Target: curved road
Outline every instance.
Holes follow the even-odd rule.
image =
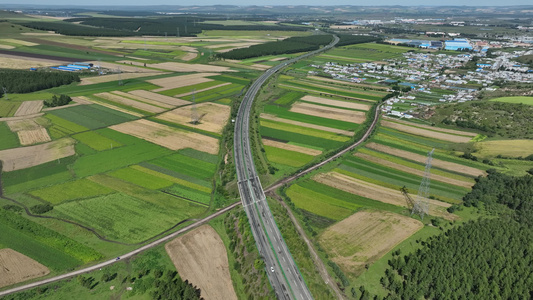
[[[249,136],[250,124],[250,116],[254,99],[262,86],[274,73],[299,60],[329,49],[338,44],[339,38],[335,35],[333,41],[323,48],[286,61],[268,70],[255,81],[248,90],[243,99],[239,108],[235,123],[234,142],[235,165],[237,170],[238,186],[242,203],[248,217],[257,248],[265,263],[268,277],[278,299],[313,299],[311,294],[296,265],[282,237],[267,203],[265,194],[255,169]]]

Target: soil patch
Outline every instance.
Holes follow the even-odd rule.
[[[231,110],[230,106],[214,103],[199,103],[195,108],[192,106],[186,106],[162,114],[157,118],[190,127],[196,128],[210,132],[221,133],[229,118]],[[195,109],[195,113],[199,120],[198,124],[191,124],[193,109]]]
[[[322,153],[322,151],[296,145],[294,145],[277,141],[263,138],[262,141],[263,145],[274,147],[286,150],[293,151],[297,152],[314,156],[318,155]]]
[[[190,282],[200,288],[201,292],[201,296],[205,299],[213,299],[228,300],[237,299],[233,286],[229,270],[229,266],[226,249],[221,239],[213,228],[207,225],[203,225],[170,242],[165,245],[165,249],[172,260],[181,278]]]
[[[110,128],[151,142],[173,150],[177,150],[187,148],[192,148],[201,151],[213,154],[218,154],[219,146],[219,140],[215,138],[193,132],[191,132],[171,127],[143,119],[111,126]]]
[[[302,100],[315,103],[328,105],[345,108],[361,110],[368,111],[370,108],[370,106],[365,104],[361,104],[357,103],[330,99],[319,97],[307,95],[301,98],[301,100]]]
[[[17,110],[14,115],[15,117],[29,115],[36,114],[40,112],[43,107],[43,100],[36,100],[34,101],[25,101],[21,104]]]
[[[366,117],[364,112],[346,110],[338,108],[327,107],[314,104],[304,103],[295,103],[291,108],[290,111],[298,113],[321,117],[324,118],[340,120],[353,123],[360,124],[364,122]]]
[[[32,146],[9,149],[0,151],[0,156],[3,161],[3,168],[4,172],[7,172],[31,167],[62,158],[70,156],[75,154],[74,143],[75,145],[75,140],[68,138],[64,138],[59,140],[38,145]]]
[[[366,147],[375,150],[414,161],[422,163],[426,162],[427,158],[426,156],[410,152],[371,142],[366,145]],[[465,166],[463,165],[434,158],[432,161],[432,165],[440,168],[461,173],[476,177],[481,175],[482,176],[486,175],[485,171],[471,167]]]
[[[147,103],[136,101],[135,100],[123,97],[109,93],[98,93],[100,94],[95,94],[95,96],[114,102],[129,106],[145,111],[153,113],[159,113],[165,111],[166,109],[161,107],[155,106]]]
[[[131,95],[138,96],[138,97],[151,99],[155,101],[157,101],[161,103],[165,103],[171,105],[175,107],[190,104],[190,102],[185,100],[180,99],[163,95],[148,91],[144,90],[137,90],[128,92]]]
[[[220,75],[219,73],[197,73],[195,74],[191,74],[187,75],[177,76],[148,80],[152,84],[160,86],[161,88],[153,90],[154,92],[158,92],[167,90],[172,89],[194,85],[201,83],[213,81],[215,80],[205,77],[209,76]]]
[[[0,249],[0,288],[21,282],[46,275],[50,273],[49,269],[45,266],[30,258],[18,252],[8,248],[4,249]]]
[[[467,137],[455,135],[450,134],[411,126],[388,121],[382,119],[381,125],[401,131],[416,135],[437,139],[451,142],[456,143],[468,143],[471,139],[471,137]]]
[[[365,264],[371,263],[377,260],[387,253],[400,243],[422,228],[423,224],[419,221],[408,217],[389,212],[379,211],[361,211],[330,227],[319,237],[319,242],[333,260],[344,272],[355,275],[359,275],[363,271]]]

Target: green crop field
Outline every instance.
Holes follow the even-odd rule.
[[[339,129],[346,130],[355,131],[358,127],[358,125],[353,123],[337,120],[319,117],[302,114],[289,111],[288,108],[280,106],[272,105],[266,105],[263,112],[275,115],[281,118],[302,122],[323,126]]]
[[[98,152],[94,154],[80,157],[74,164],[72,169],[78,177],[85,177],[91,175],[105,172],[121,168],[148,160],[168,155],[172,153],[172,151],[157,145],[139,139],[135,144],[121,147],[110,150]]]
[[[157,190],[172,186],[173,182],[154,175],[149,174],[138,169],[133,167],[129,167],[120,169],[107,173],[109,175],[140,186],[148,189]]]
[[[99,134],[95,131],[88,131],[71,136],[80,142],[85,144],[95,150],[100,151],[107,150],[118,147],[123,145],[116,141],[103,136]]]
[[[285,93],[281,96],[281,97],[276,100],[275,99],[275,103],[281,105],[285,105],[285,106],[289,105],[296,100],[299,99],[305,95],[304,93],[295,91],[290,91]]]
[[[200,191],[195,189],[178,184],[175,184],[170,187],[164,190],[166,192],[171,194],[198,202],[202,203],[209,206],[211,199],[211,194],[204,191]]]
[[[190,101],[203,102],[215,100],[219,98],[229,97],[237,93],[240,93],[244,86],[239,84],[231,84],[227,85],[201,92],[195,94],[182,97],[182,99]]]
[[[181,173],[171,170],[167,169],[163,167],[148,163],[141,163],[139,167],[133,166],[144,172],[181,185],[197,190],[207,193],[210,193],[212,189],[212,183],[208,181],[185,175]]]
[[[314,191],[303,187],[298,184],[296,185],[292,185],[286,192],[287,195],[295,205],[298,208],[305,210],[314,214],[338,221],[343,219],[354,213],[360,206],[356,204],[352,203],[320,193]]]
[[[17,134],[12,132],[11,131],[9,127],[6,123],[7,122],[1,122],[0,125],[0,150],[15,148],[20,146]]]
[[[382,99],[382,97],[359,93],[355,91],[333,87],[329,87],[322,83],[323,86],[318,87],[311,84],[306,84],[306,82],[298,81],[290,81],[288,82],[284,82],[280,84],[281,87],[286,88],[291,90],[295,90],[314,93],[317,94],[326,93],[341,96],[351,97],[359,99],[364,99],[374,101],[378,101]]]
[[[218,75],[214,76],[210,76],[209,78],[224,82],[229,82],[242,85],[246,85],[249,84],[250,80],[245,78],[235,76],[227,75]]]
[[[89,129],[85,127],[52,114],[46,114],[45,117],[51,121],[51,125],[47,128],[49,132],[52,139],[58,139],[66,136],[85,131],[88,131]]]
[[[80,180],[71,181],[47,187],[31,191],[29,194],[40,198],[55,205],[68,200],[74,200],[94,197],[113,193],[114,190],[103,186],[86,179],[78,179]]]
[[[377,132],[382,134],[388,137],[393,137],[405,141],[414,143],[419,144],[427,145],[428,147],[441,148],[445,148],[452,143],[441,140],[433,139],[428,137],[424,137],[412,134],[389,128],[384,127],[380,127]]]
[[[178,153],[185,156],[196,159],[200,160],[213,164],[217,164],[220,158],[216,155],[200,151],[190,148],[186,148],[184,149],[178,150]]]
[[[136,117],[127,114],[102,106],[92,104],[94,105],[81,105],[49,112],[49,114],[56,116],[85,127],[91,129],[101,128],[137,119]]]
[[[166,90],[159,92],[160,94],[170,96],[174,96],[187,93],[190,93],[196,90],[197,91],[215,86],[219,85],[224,83],[224,82],[216,80],[205,82],[204,82],[193,85]]]
[[[99,232],[109,238],[131,243],[139,242],[151,237],[171,227],[183,219],[187,216],[186,212],[176,211],[171,211],[164,207],[158,206],[132,196],[119,193],[78,201],[70,202],[56,206],[54,210],[73,220],[94,228]],[[173,201],[183,201],[177,198]]]
[[[0,100],[0,117],[10,117],[14,115],[21,103],[22,102],[14,102],[6,100]]]
[[[490,101],[504,102],[507,103],[520,103],[529,105],[533,105],[533,97],[522,96],[518,96],[516,97],[504,97],[492,99]]]
[[[261,119],[260,124],[261,126],[273,129],[295,133],[326,139],[339,142],[345,142],[351,139],[349,137],[325,131],[296,125],[274,121],[265,119]]]
[[[1,223],[19,231],[19,234],[31,238],[37,242],[43,244],[60,251],[83,263],[87,263],[102,258],[102,255],[94,250],[86,246],[67,237],[27,219],[17,214],[0,209],[0,223]]]
[[[291,132],[274,129],[267,127],[262,126],[260,129],[261,136],[275,140],[288,141],[297,143],[303,145],[308,145],[312,147],[317,147],[321,149],[332,149],[341,147],[345,143],[321,138]]]
[[[265,151],[267,156],[267,159],[272,162],[289,166],[294,167],[300,167],[308,163],[313,160],[314,156],[293,151],[278,148],[269,146],[264,146]]]
[[[210,180],[213,176],[216,169],[216,165],[202,160],[183,155],[178,153],[169,156],[161,157],[157,159],[149,161],[149,163],[189,176],[204,180]]]

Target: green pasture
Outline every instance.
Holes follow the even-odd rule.
[[[52,139],[57,139],[77,133],[90,130],[88,128],[62,118],[57,116],[53,114],[46,114],[45,117],[50,120],[51,124],[47,129]]]
[[[138,118],[131,115],[120,112],[100,105],[81,105],[73,107],[50,111],[49,114],[56,116],[85,127],[91,129],[101,128],[133,120]]]
[[[21,104],[21,102],[14,102],[3,99],[1,100],[0,101],[0,117],[12,117],[15,113]]]
[[[265,119],[261,119],[260,124],[261,126],[273,129],[306,135],[330,140],[340,142],[345,142],[351,139],[345,136],[321,130],[286,123],[269,120]]]
[[[489,100],[492,101],[508,103],[520,103],[528,105],[533,105],[533,97],[523,96],[518,96],[516,97],[502,97]]]
[[[194,189],[206,193],[211,193],[212,187],[212,183],[208,181],[199,179],[194,177],[188,176],[179,172],[175,171],[156,165],[148,163],[141,163],[140,166],[132,166],[144,172],[158,177],[164,180],[170,181],[174,183]]]
[[[281,118],[302,122],[323,126],[339,129],[353,131],[357,129],[359,125],[354,123],[331,119],[314,116],[292,112],[287,108],[282,106],[272,105],[265,105],[262,112],[275,115]]]
[[[229,75],[223,74],[225,75],[219,75],[211,76],[208,78],[214,79],[218,81],[225,82],[229,82],[242,85],[246,85],[250,83],[250,80],[239,76],[235,76]]]
[[[308,163],[314,159],[314,156],[293,151],[278,148],[269,146],[264,146],[265,151],[267,156],[267,159],[272,162],[289,166],[294,167],[300,167]]]
[[[304,145],[308,145],[312,147],[317,147],[322,149],[322,150],[326,149],[328,150],[341,147],[344,143],[342,142],[306,135],[275,129],[268,127],[263,126],[260,128],[261,136],[264,137],[269,138],[274,140],[278,140],[286,142],[293,142]]]
[[[60,46],[40,44],[35,46],[21,46],[15,49],[17,52],[32,53],[43,55],[47,55],[59,57],[72,58],[78,59],[81,61],[96,61],[100,60],[111,61],[116,61],[121,59],[121,57],[108,54],[94,52],[90,50],[86,51],[81,51],[77,49],[69,48]]]
[[[211,194],[204,191],[200,191],[189,187],[178,184],[175,184],[163,190],[167,193],[195,201],[205,204],[205,205],[209,205],[211,200]]]
[[[137,78],[127,79],[122,80],[123,85],[119,85],[119,81],[114,81],[94,84],[88,85],[80,85],[77,83],[49,89],[49,91],[58,94],[67,94],[72,97],[77,96],[90,96],[99,93],[117,91],[117,90],[125,92],[136,90],[151,90],[161,88],[158,86],[147,82],[144,80],[166,77],[170,75],[160,75],[158,76],[149,76],[141,78]]]
[[[443,149],[448,148],[448,146],[452,144],[451,142],[440,140],[422,136],[412,134],[401,131],[395,129],[384,127],[380,127],[377,131],[378,133],[382,133],[389,136],[409,142],[425,145],[431,147]]]
[[[280,87],[286,88],[292,90],[297,90],[309,93],[320,94],[324,93],[361,99],[374,101],[378,101],[382,99],[382,97],[369,95],[350,91],[350,90],[327,87],[319,87],[307,84],[300,81],[292,81],[288,82],[284,82],[280,84]]]
[[[312,213],[321,216],[337,221],[344,219],[354,213],[360,206],[356,204],[352,203],[320,193],[314,191],[297,184],[290,187],[286,192],[287,195],[295,205],[296,207]]]
[[[13,148],[19,147],[20,145],[17,134],[12,132],[6,122],[0,122],[0,150],[8,149]]]
[[[170,96],[174,96],[183,94],[187,93],[191,93],[194,91],[199,91],[203,89],[209,88],[225,83],[217,80],[213,80],[213,81],[204,82],[192,85],[166,90],[159,92],[160,94]]]
[[[208,153],[193,149],[194,148],[184,148],[186,149],[181,149],[177,152],[181,155],[200,160],[213,164],[217,164],[219,160],[219,159],[218,155]]]
[[[284,93],[283,93],[281,97],[280,97],[274,101],[275,104],[287,106],[291,104],[293,102],[299,99],[305,95],[304,93],[295,91],[289,91]]]
[[[140,242],[157,234],[171,227],[186,217],[186,213],[179,211],[171,211],[164,207],[156,205],[137,198],[133,196],[120,193],[107,195],[84,200],[65,203],[55,207],[54,210],[71,220],[84,224],[95,229],[108,238],[130,243]],[[182,201],[176,198],[175,202]]]
[[[103,136],[99,134],[95,131],[89,131],[73,135],[71,137],[95,150],[100,151],[108,150],[114,148],[122,146],[123,145],[116,141]]]
[[[186,156],[178,153],[167,156],[158,158],[154,160],[149,161],[149,163],[189,176],[204,180],[210,180],[213,176],[216,170],[216,164],[210,163],[203,160],[194,158],[190,156]]]
[[[153,190],[157,190],[165,188],[173,185],[173,182],[145,172],[133,167],[124,168],[109,172],[106,174],[111,176],[145,188]]]
[[[108,188],[86,179],[77,179],[79,180],[70,181],[46,187],[28,192],[30,194],[54,205],[61,203],[68,200],[74,200],[87,198],[91,198],[97,196],[109,194],[116,192],[112,189]]]
[[[220,98],[229,97],[235,94],[240,93],[244,86],[237,84],[231,84],[229,85],[223,86],[205,91],[197,93],[194,95],[190,95],[182,97],[182,99],[190,101],[201,102],[211,101]]]
[[[5,194],[9,194],[34,189],[39,187],[51,185],[67,181],[73,178],[73,174],[69,172],[69,167],[76,159],[75,155],[62,159],[53,161],[29,168],[7,172],[3,172],[2,177],[3,185]]]

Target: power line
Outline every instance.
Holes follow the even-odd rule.
[[[422,220],[424,217],[424,215],[427,215],[429,211],[429,204],[428,202],[430,186],[430,177],[431,173],[430,173],[432,158],[435,149],[433,148],[429,153],[428,151],[428,156],[426,162],[424,176],[420,185],[416,199],[414,202],[413,209],[411,214],[415,213],[420,215]]]

